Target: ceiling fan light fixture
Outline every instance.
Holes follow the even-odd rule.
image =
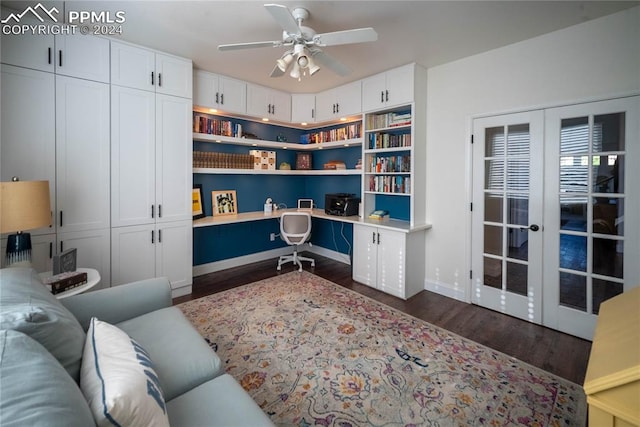
[[[293,60],[293,56],[291,52],[287,52],[283,55],[284,56],[276,61],[278,67],[283,73],[286,72],[286,71]]]
[[[298,64],[298,62],[295,62],[292,69],[290,73],[290,76],[295,79],[299,79],[300,77],[300,67]]]
[[[308,63],[307,68],[311,76],[315,74],[316,72],[320,70],[320,68],[313,60],[311,56],[308,56],[307,59],[308,59]]]

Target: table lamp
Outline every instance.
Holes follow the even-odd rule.
[[[31,243],[30,234],[25,231],[51,225],[51,215],[49,185],[49,181],[19,181],[18,177],[13,177],[11,182],[0,182],[0,233],[15,233],[8,236],[6,255],[6,267],[31,266]]]

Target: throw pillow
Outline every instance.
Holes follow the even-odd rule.
[[[148,354],[138,343],[117,327],[92,317],[88,332],[81,367],[80,386],[99,426],[169,426],[165,402],[158,378]]]
[[[0,329],[8,329],[20,331],[34,339],[46,348],[62,365],[77,383],[79,380],[81,360],[86,336],[78,321],[68,309],[62,305],[50,291],[45,288],[35,270],[23,268],[0,269]]]
[[[84,427],[96,425],[88,405],[77,384],[55,358],[39,343],[23,333],[12,330],[0,330],[0,382],[1,386],[0,411],[0,424],[4,427],[44,426],[51,427]]]

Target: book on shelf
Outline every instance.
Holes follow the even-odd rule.
[[[375,219],[379,220],[383,219],[388,218],[389,212],[385,210],[374,210],[369,216],[370,219]]]
[[[389,112],[391,113],[375,114],[371,114],[366,117],[366,125],[367,129],[379,129],[383,128],[390,127],[406,126],[411,125],[412,120],[412,116],[410,112],[406,112],[402,113],[398,112]]]
[[[378,133],[370,133],[368,137],[368,148],[371,149],[398,148],[411,147],[411,134],[400,134]]]
[[[48,278],[43,279],[43,283],[51,287],[51,291],[54,295],[87,283],[87,272],[82,272],[74,271],[72,272],[67,272],[47,277]]]
[[[328,162],[324,164],[323,168],[326,170],[346,170],[346,165],[345,163],[341,161],[334,160]]]

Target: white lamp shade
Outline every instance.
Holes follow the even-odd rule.
[[[300,78],[300,68],[298,64],[298,62],[295,62],[291,71],[290,76],[297,79]]]
[[[20,231],[25,231],[51,225],[51,213],[48,181],[13,181],[13,182],[0,182],[0,233],[12,233]]]
[[[281,58],[276,61],[278,67],[282,72],[286,72],[287,69],[289,65],[292,61],[293,60],[293,56],[291,53],[287,53]]]

